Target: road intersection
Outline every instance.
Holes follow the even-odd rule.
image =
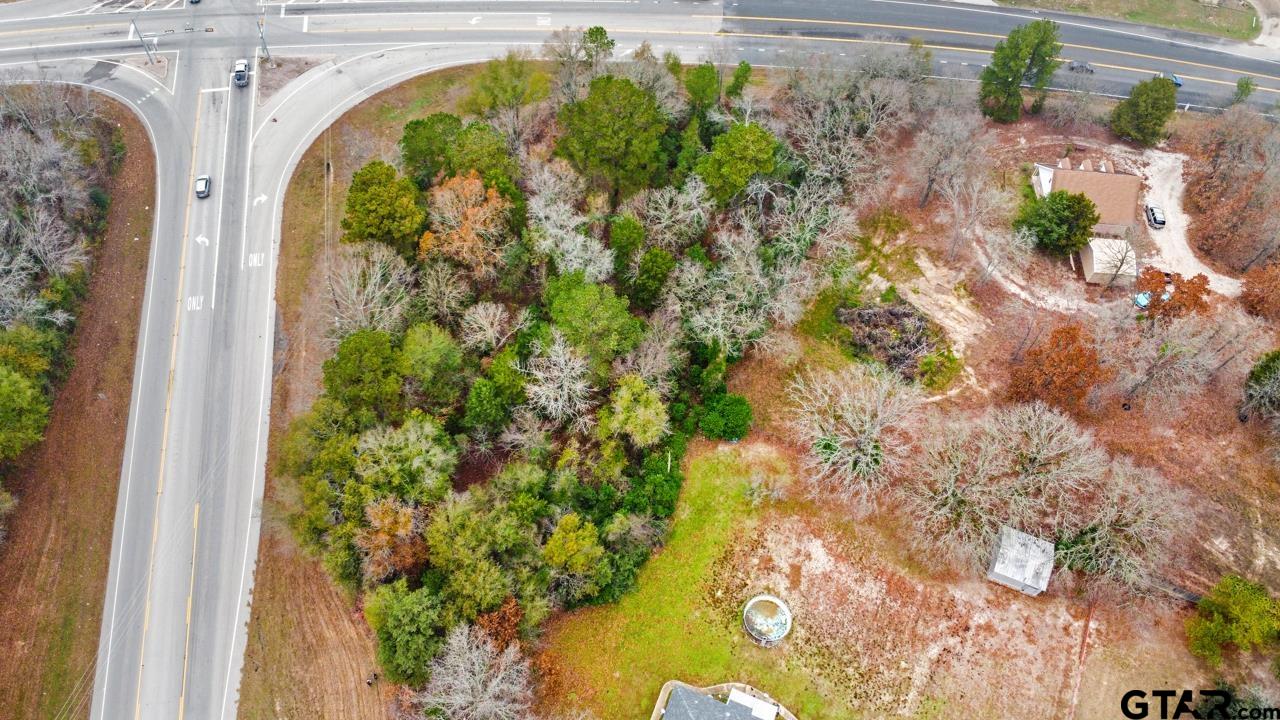
[[[900,44],[917,37],[932,49],[938,74],[973,79],[999,37],[1037,13],[903,0],[680,2],[673,0],[447,0],[289,1],[222,0],[30,0],[0,6],[0,82],[49,80],[91,86],[126,103],[141,117],[156,148],[157,194],[150,260],[97,662],[85,670],[64,708],[69,716],[89,707],[92,718],[234,718],[260,525],[275,329],[275,260],[286,184],[303,152],[341,113],[386,87],[425,71],[483,60],[516,45],[535,48],[557,26],[604,25],[627,51],[643,40],[693,61],[713,51],[768,67],[795,64],[812,53],[855,55],[872,43]],[[1156,71],[1176,72],[1186,80],[1180,102],[1219,105],[1242,74],[1256,78],[1260,103],[1280,100],[1280,63],[1272,52],[1203,37],[1118,23],[1052,15],[1061,22],[1065,56],[1093,63],[1101,91],[1120,93]],[[305,56],[316,66],[270,93],[262,88],[263,36],[273,57]],[[245,89],[231,82],[231,65],[238,58],[249,58],[253,72]],[[212,176],[212,197],[196,200],[191,189],[195,175]]]

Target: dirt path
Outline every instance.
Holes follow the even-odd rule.
[[[89,292],[74,337],[74,366],[55,399],[44,441],[20,458],[17,471],[7,482],[21,502],[10,523],[10,536],[0,552],[0,718],[87,717],[90,700],[117,491],[128,415],[136,338],[147,269],[154,198],[154,158],[149,139],[138,120],[122,106],[106,101],[106,116],[120,125],[128,151],[121,170],[111,179],[109,191],[112,201],[106,236],[95,252]]]
[[[1140,157],[1140,171],[1147,185],[1146,203],[1162,207],[1166,217],[1165,229],[1150,231],[1150,237],[1158,249],[1158,256],[1147,260],[1164,271],[1180,273],[1187,278],[1202,273],[1210,279],[1210,289],[1230,297],[1237,297],[1241,291],[1240,279],[1218,273],[1200,260],[1189,245],[1187,234],[1191,219],[1181,207],[1186,184],[1182,174],[1186,155],[1156,150],[1147,150]]]

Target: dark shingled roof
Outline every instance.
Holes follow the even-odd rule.
[[[672,690],[668,698],[665,709],[664,720],[755,720],[750,709],[736,703],[723,703],[710,696],[692,690],[688,688],[677,685]]]

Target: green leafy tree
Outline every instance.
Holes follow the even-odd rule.
[[[600,426],[605,432],[625,435],[636,448],[646,448],[655,445],[668,431],[668,415],[666,407],[657,391],[649,387],[638,375],[629,374],[622,377],[614,391],[608,411]]]
[[[597,377],[606,377],[610,364],[614,358],[633,349],[641,341],[645,323],[629,313],[627,299],[616,296],[612,288],[603,285],[585,282],[580,271],[557,277],[548,281],[544,295],[548,316],[572,346],[587,356]]]
[[[457,135],[447,154],[447,173],[451,175],[462,175],[474,170],[482,177],[487,185],[496,189],[503,195],[508,195],[499,184],[519,178],[519,165],[509,152],[505,139],[489,124],[477,121],[467,124]]]
[[[729,84],[725,90],[725,95],[731,98],[736,98],[740,97],[750,80],[752,72],[752,67],[747,61],[742,60],[735,68]]]
[[[1280,349],[1266,354],[1260,358],[1250,371],[1246,379],[1244,394],[1245,408],[1250,411],[1256,411],[1265,418],[1280,418]]]
[[[407,257],[412,257],[416,249],[417,239],[426,217],[424,209],[418,204],[418,189],[412,180],[398,177],[394,167],[382,161],[372,161],[354,173],[346,201],[344,217],[341,222],[345,241],[376,241],[385,243]]]
[[[549,96],[550,80],[546,74],[538,70],[526,52],[509,50],[504,57],[489,61],[472,80],[470,93],[462,104],[463,111],[483,117],[497,119],[508,132],[509,137],[519,138],[520,109],[524,106],[541,101]]]
[[[611,570],[596,528],[590,521],[584,521],[577,513],[570,513],[562,517],[543,547],[543,553],[548,566],[568,581],[568,600],[575,601],[593,596],[609,581]]]
[[[558,115],[564,132],[557,145],[557,152],[568,160],[591,183],[609,190],[615,207],[620,198],[650,183],[665,165],[660,143],[666,128],[666,123],[653,95],[637,87],[627,79],[607,75],[593,79],[586,99],[563,106]]]
[[[1256,82],[1250,77],[1245,76],[1238,78],[1232,100],[1232,104],[1238,104],[1246,102],[1256,89]]]
[[[613,251],[615,276],[619,278],[626,278],[630,271],[630,267],[637,251],[642,247],[645,237],[644,227],[634,216],[627,214],[613,217],[610,222],[610,246]]]
[[[347,518],[361,518],[366,507],[375,501],[388,496],[416,505],[433,505],[444,499],[450,490],[452,475],[457,466],[458,451],[451,438],[434,418],[415,411],[398,427],[383,426],[364,431],[356,445],[355,478],[343,487],[342,510]]]
[[[720,93],[719,80],[719,74],[715,65],[709,62],[705,62],[685,72],[684,77],[684,86],[689,95],[691,107],[695,115],[701,115],[718,102]]]
[[[415,119],[406,124],[400,143],[401,161],[404,170],[422,189],[428,187],[439,173],[446,168],[448,154],[462,128],[462,122],[456,115],[445,113],[435,113],[425,118]]]
[[[536,532],[530,524],[521,522],[508,504],[490,488],[474,487],[465,495],[456,496],[433,512],[426,534],[429,562],[443,577],[442,595],[444,615],[450,624],[473,621],[478,614],[496,609],[516,588],[518,577],[536,585],[540,561],[535,540]]]
[[[705,413],[701,419],[699,427],[709,438],[736,441],[745,436],[750,429],[752,421],[752,412],[749,402],[741,395],[727,393],[714,397],[706,403]]]
[[[483,429],[498,430],[505,426],[510,417],[510,407],[504,399],[497,385],[489,378],[479,378],[473,383],[466,399],[463,424],[474,430]]]
[[[981,72],[979,98],[982,112],[994,120],[1005,123],[1017,121],[1021,117],[1022,103],[1021,85],[1025,83],[1031,86],[1035,99],[1032,110],[1037,113],[1044,103],[1048,84],[1061,61],[1056,59],[1062,48],[1058,40],[1058,27],[1053,21],[1039,20],[1012,29],[1006,39],[995,45],[991,61]]]
[[[323,382],[326,395],[345,406],[359,428],[367,428],[379,422],[392,422],[400,416],[401,363],[398,355],[392,345],[390,335],[380,331],[366,329],[350,334],[341,341],[334,356],[324,362],[323,369]]]
[[[585,56],[588,63],[594,67],[598,67],[612,57],[617,42],[609,37],[605,28],[601,26],[592,26],[586,30],[583,36],[583,44]]]
[[[706,148],[702,141],[701,134],[701,122],[697,116],[693,116],[681,133],[678,152],[676,158],[675,167],[671,177],[673,185],[683,185],[689,174],[694,172],[698,162],[706,153]]]
[[[651,247],[643,254],[637,266],[635,278],[631,285],[631,297],[637,307],[646,310],[651,310],[657,305],[668,278],[676,264],[675,258],[663,248]]]
[[[1129,97],[1117,104],[1111,114],[1111,126],[1113,131],[1122,138],[1129,139],[1148,146],[1156,144],[1163,138],[1165,126],[1176,110],[1176,86],[1169,78],[1159,77],[1138,83],[1130,91]]]
[[[0,461],[14,458],[25,449],[41,439],[48,416],[48,405],[43,395],[34,382],[6,365],[0,365]]]
[[[1015,228],[1026,228],[1034,236],[1039,247],[1055,255],[1065,256],[1077,251],[1088,244],[1093,229],[1100,217],[1093,202],[1082,193],[1071,193],[1061,190],[1049,192],[1045,197],[1026,201],[1022,206],[1014,223]]]
[[[1280,639],[1280,603],[1270,597],[1263,586],[1235,575],[1226,575],[1199,601],[1197,615],[1187,620],[1186,629],[1190,650],[1214,667],[1220,664],[1224,645],[1235,645],[1242,653],[1270,645]]]
[[[411,327],[407,331],[400,350],[401,372],[405,377],[413,380],[418,394],[430,404],[436,406],[448,406],[458,398],[462,387],[462,351],[457,342],[448,331],[433,323],[422,323]]]
[[[779,147],[778,141],[765,129],[755,123],[739,123],[714,139],[711,151],[699,159],[696,165],[696,172],[706,182],[710,195],[723,206],[745,188],[752,176],[772,174],[776,166],[775,154]]]
[[[62,350],[63,342],[57,330],[53,328],[38,328],[21,323],[6,329],[0,329],[0,365],[6,365],[40,386],[48,381],[52,359]]]
[[[431,661],[439,650],[444,626],[441,621],[441,608],[438,598],[427,588],[409,591],[403,578],[393,583],[381,586],[367,598],[365,610],[366,617],[377,638],[377,659],[387,678],[394,682],[415,685],[425,682]]]

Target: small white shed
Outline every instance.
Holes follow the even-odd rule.
[[[1094,237],[1079,253],[1085,281],[1090,284],[1127,286],[1135,282],[1137,274],[1137,264],[1135,251],[1128,241],[1122,239]]]
[[[1028,595],[1035,596],[1047,589],[1054,562],[1054,547],[1052,543],[1007,526],[1001,526],[987,576],[989,580],[1006,586]]]

